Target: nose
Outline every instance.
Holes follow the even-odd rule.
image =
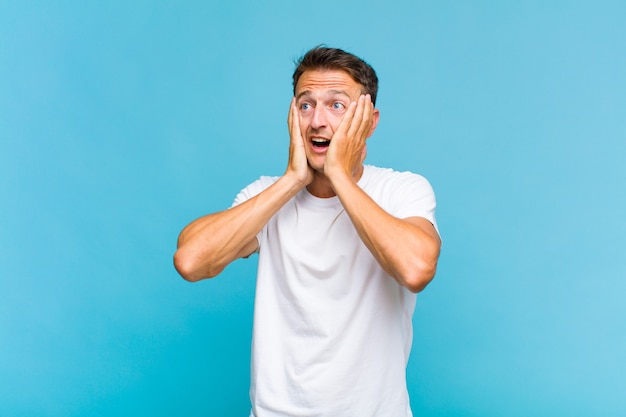
[[[327,117],[323,106],[315,106],[311,119],[311,128],[316,129],[323,128],[327,126]]]

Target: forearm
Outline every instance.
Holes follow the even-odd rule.
[[[256,235],[273,215],[303,187],[289,176],[285,175],[261,193],[237,206],[221,212],[208,215],[194,221],[184,228],[179,237],[177,250],[174,256],[174,264],[181,276],[190,281],[195,281],[216,276],[233,260],[250,255],[257,247]]]
[[[439,237],[433,226],[428,220],[417,217],[406,219],[399,219],[389,214],[379,206],[356,184],[352,178],[346,176],[333,178],[333,186],[360,237],[383,269],[399,283],[414,292],[419,292],[431,281],[435,274],[440,247]]]

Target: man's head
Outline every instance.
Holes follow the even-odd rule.
[[[371,95],[372,102],[375,106],[378,87],[378,78],[373,68],[363,60],[356,56],[340,49],[324,47],[320,46],[312,49],[303,56],[296,62],[297,67],[293,75],[293,82],[294,96],[296,91],[298,82],[300,78],[305,71],[321,70],[337,70],[346,72],[352,79],[363,87],[362,93]]]
[[[377,90],[377,78],[373,68],[357,57],[338,49],[317,47],[302,57],[294,74],[294,89],[295,105],[298,110],[300,131],[306,144],[305,149],[309,165],[317,172],[323,172],[327,152],[336,133],[351,103],[357,103],[362,96],[366,101],[366,95],[371,95],[367,110],[371,124],[365,134],[368,139],[376,128],[379,118],[379,111],[372,106]],[[362,148],[362,157],[365,158],[365,147]],[[354,119],[349,123],[355,123]],[[357,170],[363,166],[354,168]],[[357,119],[356,124],[361,122]]]

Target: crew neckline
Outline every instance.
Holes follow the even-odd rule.
[[[341,206],[340,200],[337,195],[330,197],[324,198],[315,196],[309,192],[305,186],[298,195],[298,197],[318,207],[332,207],[337,205]],[[363,172],[360,179],[357,181],[357,185],[362,189],[367,182],[369,178],[371,166],[369,165],[363,165]]]

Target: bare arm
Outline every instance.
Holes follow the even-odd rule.
[[[427,219],[419,217],[400,219],[389,214],[379,206],[358,186],[354,177],[354,172],[362,167],[365,156],[365,141],[372,133],[378,117],[368,96],[362,96],[357,103],[351,104],[331,142],[324,168],[325,173],[354,225],[360,237],[383,269],[399,283],[415,293],[421,291],[434,277],[441,244],[439,236],[434,227]]]
[[[204,278],[210,278],[219,274],[229,263],[238,258],[248,256],[254,252],[258,246],[256,236],[271,217],[277,211],[294,195],[302,188],[288,177],[284,176],[266,190],[249,200],[231,209],[199,218],[183,229],[178,240],[178,248],[174,256],[174,264],[181,276],[190,281],[197,281]]]
[[[435,275],[437,262],[440,250],[440,239],[434,227],[427,219],[420,217],[413,217],[402,219],[391,216],[373,201],[351,178],[337,179],[332,184],[353,223],[360,237],[383,269],[399,283],[413,292],[418,292],[424,289]]]
[[[292,100],[288,121],[291,136],[289,165],[284,175],[274,184],[256,196],[233,208],[199,218],[185,227],[179,236],[177,250],[174,256],[174,265],[182,277],[190,281],[195,281],[216,276],[231,262],[237,258],[249,256],[258,246],[256,235],[276,212],[312,180],[312,172],[307,163],[302,136],[301,136],[295,104]]]

